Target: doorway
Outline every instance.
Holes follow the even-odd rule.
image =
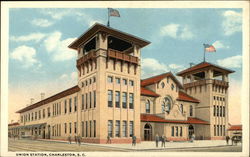
[[[194,127],[191,125],[189,125],[188,130],[189,140],[191,137],[193,133],[194,135]]]
[[[147,123],[146,125],[145,123],[144,130],[144,140],[147,141],[151,141],[152,139],[152,126],[151,125]]]

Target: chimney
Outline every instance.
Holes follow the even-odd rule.
[[[30,99],[31,103],[30,101],[31,105],[34,103],[34,98],[32,98]]]
[[[41,93],[41,100],[44,100],[45,94],[46,93]]]

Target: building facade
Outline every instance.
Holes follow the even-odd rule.
[[[154,140],[155,135],[165,135],[168,140],[188,140],[193,133],[199,139],[221,139],[225,137],[228,119],[227,91],[228,85],[228,74],[233,71],[205,62],[199,64],[189,68],[176,74],[184,79],[182,84],[178,80],[171,72],[152,77],[147,79],[141,80],[141,49],[149,44],[150,42],[134,36],[100,24],[96,24],[68,46],[76,51],[77,55],[76,66],[78,73],[78,84],[75,86],[17,111],[20,115],[20,125],[16,127],[19,136],[31,137],[49,139],[65,140],[69,137],[80,136],[82,137],[83,142],[100,143],[106,143],[108,135],[113,143],[129,143],[134,134],[137,138],[137,142],[144,140]],[[222,80],[217,80],[217,76],[222,76]]]

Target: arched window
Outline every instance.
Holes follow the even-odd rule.
[[[162,113],[166,112],[169,113],[171,108],[171,102],[169,98],[167,97],[165,97],[162,104]]]
[[[150,101],[148,99],[146,102],[146,107],[145,105],[146,111],[146,113],[150,113]]]
[[[162,88],[166,87],[165,86],[164,82],[161,83]]]
[[[193,116],[193,107],[194,106],[190,105],[190,116]]]
[[[180,104],[180,110],[182,114],[183,112],[183,104]]]

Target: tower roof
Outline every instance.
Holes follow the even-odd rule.
[[[198,64],[189,68],[184,70],[177,73],[177,76],[182,76],[187,73],[194,71],[203,70],[207,68],[212,68],[210,67],[221,70],[227,73],[233,73],[234,71],[220,66],[207,62],[202,62]]]
[[[144,47],[149,44],[150,44],[150,42],[135,36],[118,30],[98,23],[95,23],[95,24],[79,37],[68,46],[69,48],[76,49],[83,43],[87,41],[91,38],[96,34],[99,32],[105,32],[116,37],[130,41],[135,43],[142,47]]]

